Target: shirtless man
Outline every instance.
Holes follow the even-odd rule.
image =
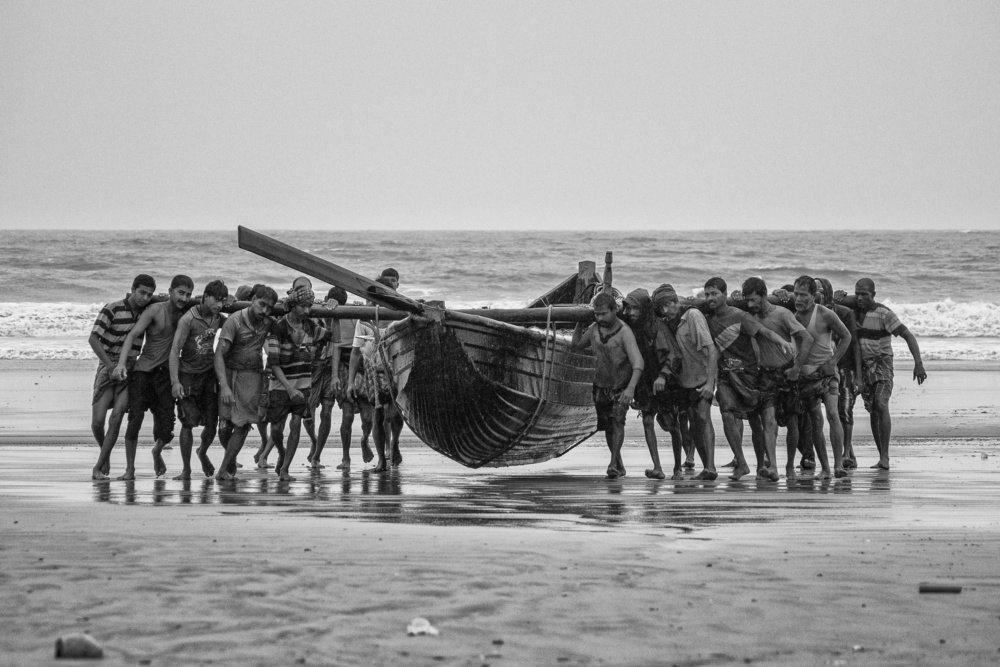
[[[215,338],[225,318],[220,312],[229,297],[227,286],[220,280],[214,280],[205,285],[200,304],[188,310],[178,321],[168,361],[173,396],[178,403],[178,413],[181,429],[179,438],[183,470],[174,480],[186,480],[191,478],[191,455],[193,443],[193,427],[203,426],[200,445],[197,452],[205,477],[211,477],[216,470],[207,456],[207,451],[215,437],[218,425],[218,382],[214,369],[214,348]]]
[[[219,414],[221,423],[220,436],[226,444],[225,455],[216,474],[216,480],[235,479],[237,457],[243,446],[251,425],[260,421],[260,399],[264,389],[263,350],[273,319],[269,316],[277,301],[277,295],[271,287],[261,285],[254,293],[250,306],[229,316],[221,329],[213,360],[216,374],[219,381]]]
[[[676,387],[670,390],[673,403],[688,413],[692,438],[703,464],[703,470],[694,479],[713,481],[718,478],[714,462],[715,434],[710,412],[715,390],[718,365],[718,353],[711,336],[705,316],[695,308],[686,309],[682,312],[676,291],[667,283],[654,290],[652,297],[657,312],[674,336],[681,361],[681,370]],[[657,378],[653,391],[667,390],[667,379]]]
[[[889,411],[889,401],[893,387],[893,356],[891,336],[902,337],[906,342],[914,361],[913,378],[921,385],[927,378],[916,338],[889,308],[875,301],[875,284],[870,278],[862,278],[856,284],[855,291],[856,301],[855,314],[858,322],[863,378],[861,393],[866,408],[869,412],[872,431],[879,454],[879,461],[871,468],[889,471],[889,444],[891,432],[891,419]]]
[[[125,435],[126,455],[126,468],[125,479],[134,479],[134,460],[140,431],[146,410],[153,412],[153,433],[155,442],[152,451],[155,476],[166,474],[166,466],[161,455],[163,447],[172,440],[175,420],[174,403],[169,370],[169,358],[178,321],[188,308],[188,303],[194,288],[192,279],[184,275],[177,275],[172,279],[167,300],[147,307],[125,341],[128,346],[140,336],[145,335],[142,351],[131,373],[127,371],[125,358],[120,358],[115,371],[117,377],[131,376],[128,422]]]
[[[289,472],[300,439],[301,421],[309,410],[312,374],[312,361],[316,347],[324,345],[330,338],[330,332],[308,316],[313,303],[313,290],[303,287],[291,290],[285,302],[287,313],[273,324],[267,338],[267,362],[273,376],[270,382],[267,421],[272,424],[272,441],[281,437],[275,431],[289,418],[289,431],[284,453],[280,458],[276,471],[282,481],[294,481]]]
[[[629,293],[624,300],[624,317],[635,338],[644,362],[644,369],[636,388],[634,401],[641,414],[645,438],[654,467],[645,471],[646,477],[654,479],[664,479],[665,475],[662,470],[654,425],[659,415],[666,424],[671,438],[674,457],[673,479],[682,479],[683,459],[682,441],[676,409],[667,390],[667,383],[676,384],[676,371],[680,371],[680,363],[673,335],[655,315],[651,298],[645,289],[640,288]]]
[[[750,472],[742,450],[742,432],[741,415],[745,413],[749,415],[751,428],[763,444],[766,460],[758,453],[758,475],[765,477],[770,481],[778,481],[775,450],[777,427],[774,414],[773,397],[768,387],[761,389],[758,359],[753,347],[753,340],[768,341],[788,354],[795,353],[792,344],[761,324],[751,315],[727,304],[727,285],[721,277],[713,277],[705,283],[705,300],[710,313],[706,320],[719,353],[719,372],[716,393],[720,408],[725,434],[737,462],[731,479],[737,481]]]
[[[582,323],[577,324],[573,334],[572,349],[577,350],[593,348],[596,359],[596,368],[593,391],[595,407],[597,412],[597,429],[604,432],[611,455],[610,463],[607,469],[607,477],[611,479],[625,476],[626,472],[620,454],[624,439],[626,416],[644,367],[644,362],[633,334],[617,317],[617,305],[612,295],[603,292],[594,297],[593,304],[595,322],[584,333]]]
[[[348,396],[354,400],[367,399],[373,407],[372,432],[378,458],[374,472],[388,471],[390,460],[393,468],[403,462],[399,447],[399,436],[404,422],[392,396],[387,375],[382,363],[379,346],[383,329],[379,329],[374,323],[359,320],[356,326],[349,364],[348,383]],[[381,275],[376,282],[391,288],[392,279]]]
[[[848,473],[843,466],[843,432],[839,417],[839,380],[837,364],[849,348],[852,335],[834,312],[815,302],[816,282],[811,276],[801,276],[794,283],[795,317],[806,329],[812,338],[812,344],[799,377],[799,394],[811,418],[813,443],[822,468],[820,479],[830,479],[830,466],[823,437],[823,417],[819,403],[825,407],[834,457],[834,474],[837,478],[846,477]],[[836,338],[836,348],[832,342]]]
[[[760,324],[779,335],[787,343],[795,342],[794,352],[777,346],[766,340],[758,342],[758,360],[761,368],[760,387],[772,393],[775,405],[768,409],[774,413],[776,405],[796,399],[795,384],[807,359],[812,343],[812,338],[805,328],[787,308],[773,305],[767,299],[768,292],[765,282],[761,278],[753,277],[743,282],[742,290],[749,312],[756,317]],[[797,421],[793,418],[788,423],[789,435],[786,441],[787,448],[786,477],[795,478],[795,456],[797,449]],[[765,428],[773,428],[775,439],[777,435],[777,419],[767,421]],[[765,432],[766,438],[772,436]]]
[[[138,321],[141,313],[153,296],[156,288],[154,279],[146,274],[139,274],[133,281],[131,292],[125,299],[109,303],[102,308],[93,326],[88,341],[99,361],[95,377],[92,405],[92,432],[101,450],[96,464],[92,472],[92,478],[96,480],[108,479],[110,468],[110,454],[118,438],[120,427],[129,403],[129,387],[127,378],[114,378],[114,372],[121,357],[125,357],[127,368],[132,369],[141,349],[143,340],[134,337],[129,348],[124,348],[125,340]],[[104,421],[110,409],[111,413],[105,433]]]

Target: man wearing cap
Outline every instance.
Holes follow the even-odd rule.
[[[680,359],[677,353],[673,335],[655,315],[651,298],[645,289],[639,288],[629,293],[624,300],[624,312],[625,320],[634,335],[644,363],[644,368],[635,392],[634,403],[640,411],[646,441],[654,467],[645,471],[647,478],[665,479],[660,462],[654,425],[658,414],[669,427],[667,430],[671,436],[674,458],[674,479],[681,479],[683,458],[682,439],[675,404],[671,401],[667,388],[668,384],[676,384],[676,371],[680,371]]]
[[[717,478],[714,460],[715,434],[710,412],[716,385],[718,361],[718,353],[712,339],[705,316],[696,307],[682,311],[677,294],[672,285],[664,284],[654,290],[652,298],[657,315],[662,318],[669,331],[673,333],[681,363],[681,368],[677,383],[670,391],[672,401],[679,409],[687,411],[690,423],[690,431],[704,468],[695,479],[712,481]],[[666,379],[657,378],[653,390],[667,388]]]
[[[866,408],[869,412],[873,437],[879,453],[879,461],[871,468],[889,470],[889,443],[891,432],[891,420],[888,406],[893,386],[893,356],[891,336],[901,336],[906,342],[914,361],[913,377],[920,385],[927,379],[916,338],[899,320],[895,313],[884,305],[875,301],[875,282],[869,278],[863,278],[856,282],[855,292],[856,300],[855,311],[858,327],[862,366],[861,394]]]

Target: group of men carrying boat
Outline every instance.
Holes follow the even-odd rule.
[[[182,423],[179,440],[184,470],[174,479],[190,479],[194,429],[203,426],[197,453],[204,474],[226,480],[236,475],[238,456],[253,424],[260,430],[261,446],[253,458],[259,469],[270,468],[266,458],[273,447],[279,454],[274,470],[282,480],[293,480],[288,470],[296,453],[303,425],[312,443],[307,462],[314,469],[322,468],[321,456],[331,429],[332,405],[340,405],[343,458],[337,469],[349,470],[352,429],[356,414],[362,418],[362,456],[367,463],[375,457],[367,442],[371,435],[378,455],[377,471],[400,463],[399,436],[402,427],[378,353],[381,331],[374,323],[339,319],[316,320],[309,316],[316,299],[309,278],[297,278],[281,304],[284,315],[272,316],[279,299],[275,290],[265,285],[241,287],[233,297],[222,280],[209,281],[199,299],[192,299],[195,283],[185,275],[174,276],[165,299],[154,302],[155,280],[144,273],[134,279],[129,296],[102,307],[88,340],[99,360],[93,391],[92,432],[101,450],[91,476],[96,480],[109,479],[110,457],[126,414],[126,471],[119,479],[134,479],[138,436],[146,410],[152,412],[154,445],[152,451],[155,475],[166,474],[162,450],[170,446],[177,418]],[[207,453],[217,433],[225,453],[217,471]],[[325,306],[345,305],[348,293],[337,286],[329,289]],[[390,267],[376,280],[394,291],[400,275]],[[238,300],[249,304],[226,317],[221,310]],[[320,410],[318,432],[312,418]],[[290,427],[286,441],[283,433],[286,421]]]
[[[771,296],[762,278],[749,278],[731,298],[722,277],[708,279],[700,308],[680,298],[670,284],[629,292],[621,305],[605,290],[592,300],[594,324],[575,327],[572,348],[593,350],[596,363],[593,393],[598,430],[604,431],[611,457],[606,475],[613,479],[627,474],[621,456],[627,410],[638,409],[653,465],[645,475],[663,480],[655,424],[671,434],[674,478],[693,466],[696,451],[704,464],[696,479],[716,480],[711,404],[718,402],[725,436],[734,454],[732,480],[751,473],[742,449],[743,421],[749,422],[759,478],[777,482],[777,437],[779,425],[787,428],[786,476],[796,477],[795,454],[801,452],[800,468],[810,470],[818,457],[821,477],[842,477],[858,465],[852,445],[854,399],[861,393],[880,458],[873,468],[888,470],[891,423],[888,406],[893,384],[891,336],[903,336],[914,358],[914,378],[921,384],[926,377],[916,339],[887,307],[874,301],[875,283],[866,277],[856,283],[854,308],[834,304],[830,282],[803,275]],[[279,295],[269,286],[241,287],[232,298],[222,280],[208,282],[200,299],[192,299],[195,284],[185,275],[175,275],[166,298],[153,304],[156,281],[146,274],[136,276],[129,296],[101,308],[89,340],[100,361],[94,384],[92,431],[101,451],[92,473],[93,479],[108,479],[111,453],[127,412],[125,479],[134,479],[137,437],[147,410],[153,412],[154,471],[158,477],[167,471],[161,453],[172,439],[178,416],[183,470],[175,479],[190,478],[194,427],[203,426],[197,455],[205,475],[227,480],[237,474],[237,458],[253,425],[257,425],[263,441],[253,460],[263,470],[271,449],[279,451],[275,472],[286,481],[304,427],[312,443],[307,463],[316,470],[330,432],[333,403],[341,407],[342,470],[349,471],[352,428],[356,414],[362,419],[362,455],[366,463],[375,458],[367,441],[373,436],[379,472],[400,463],[399,440],[402,422],[380,354],[381,329],[371,322],[338,318],[319,320],[309,317],[315,298],[309,278],[297,278],[281,304],[284,315],[273,317]],[[217,471],[208,457],[208,449],[217,434],[226,453]],[[324,305],[330,309],[347,303],[347,292],[333,286]],[[394,291],[400,276],[389,268],[376,281]],[[226,318],[221,310],[238,299],[249,304]],[[834,456],[831,467],[824,440],[824,415]],[[312,417],[320,410],[318,431]]]
[[[873,469],[888,470],[891,426],[888,404],[893,385],[891,335],[905,339],[915,362],[913,376],[921,385],[926,377],[916,339],[888,307],[874,302],[875,282],[865,277],[856,283],[854,309],[833,303],[834,290],[828,280],[802,276],[776,292],[776,301],[794,303],[794,310],[770,302],[766,284],[759,277],[748,278],[733,296],[742,308],[731,305],[725,280],[715,276],[705,283],[703,310],[682,303],[672,285],[662,284],[650,294],[640,287],[626,295],[620,310],[611,293],[601,292],[592,301],[595,322],[585,331],[578,323],[573,338],[574,350],[592,349],[596,359],[594,398],[599,430],[604,430],[611,457],[606,476],[616,478],[626,474],[620,454],[629,407],[639,410],[653,466],[644,473],[650,478],[665,479],[659,457],[654,422],[671,434],[675,479],[694,466],[693,451],[697,451],[705,467],[695,478],[715,481],[714,432],[710,411],[713,400],[718,402],[725,436],[734,454],[732,480],[738,480],[751,472],[742,449],[743,421],[749,422],[759,478],[778,481],[776,448],[779,425],[787,428],[786,477],[796,478],[795,452],[802,452],[801,469],[815,468],[812,451],[820,461],[820,478],[843,477],[858,464],[852,444],[854,402],[859,392],[868,411],[879,458]],[[833,453],[832,470],[824,438],[824,415],[828,426]]]

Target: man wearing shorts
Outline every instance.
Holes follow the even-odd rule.
[[[704,468],[694,479],[713,481],[718,478],[714,462],[715,434],[710,412],[716,384],[718,361],[718,353],[711,336],[705,316],[696,308],[689,308],[682,312],[677,293],[671,285],[663,284],[653,291],[652,298],[657,312],[674,336],[681,363],[681,370],[676,386],[671,389],[671,400],[679,409],[687,412],[690,425],[690,431]],[[654,391],[667,388],[667,378],[658,378],[654,384]]]
[[[893,311],[882,304],[875,302],[875,284],[870,278],[861,278],[855,286],[856,305],[855,309],[861,353],[862,371],[862,383],[861,392],[865,407],[869,411],[872,431],[879,454],[879,462],[871,468],[889,470],[889,443],[891,432],[891,420],[888,406],[893,387],[893,357],[891,336],[901,336],[906,342],[914,361],[913,377],[920,385],[926,380],[927,374],[923,366],[918,343],[915,337],[899,320]]]
[[[788,428],[786,440],[787,451],[786,476],[790,478],[795,477],[795,457],[798,441],[798,432],[795,405],[797,401],[796,381],[807,358],[813,341],[805,328],[787,308],[769,303],[766,283],[761,278],[753,277],[743,282],[742,291],[749,312],[765,327],[777,334],[785,341],[795,343],[794,353],[765,340],[758,342],[758,361],[761,369],[760,386],[772,394],[775,414],[775,431],[780,424]]]
[[[726,438],[736,458],[736,465],[731,479],[738,480],[750,472],[742,450],[742,414],[757,418],[750,418],[751,428],[762,443],[766,460],[758,453],[758,475],[765,477],[770,481],[778,481],[775,450],[777,427],[774,414],[774,399],[769,387],[761,387],[758,360],[752,341],[769,341],[778,348],[790,354],[795,352],[792,344],[761,324],[751,315],[727,304],[727,285],[721,277],[713,277],[705,283],[706,304],[709,311],[707,322],[719,354],[719,370],[716,394],[719,403]]]
[[[839,417],[844,434],[844,469],[852,469],[858,467],[853,449],[852,439],[854,422],[853,411],[861,380],[861,360],[859,339],[857,331],[857,322],[853,309],[833,302],[834,291],[831,282],[824,278],[816,278],[817,291],[816,298],[817,302],[832,310],[840,319],[852,336],[850,346],[837,365],[840,393],[838,403]]]
[[[620,454],[624,439],[624,429],[628,410],[644,368],[644,362],[632,331],[617,318],[617,303],[611,294],[603,292],[594,297],[593,304],[595,322],[584,332],[581,324],[576,325],[572,345],[573,350],[593,349],[595,356],[595,374],[593,390],[594,401],[597,414],[597,430],[605,432],[605,438],[611,454],[610,464],[607,469],[607,477],[613,479],[624,476],[626,472]]]
[[[153,413],[153,434],[155,442],[152,451],[155,475],[158,477],[166,473],[166,466],[161,455],[162,449],[172,440],[175,417],[169,370],[169,357],[178,320],[187,311],[193,288],[193,280],[186,275],[177,275],[172,280],[166,301],[155,303],[145,309],[126,341],[127,346],[137,337],[145,334],[142,351],[131,374],[128,422],[125,435],[126,455],[126,479],[134,479],[134,460],[140,431],[147,409]],[[126,360],[120,358],[115,372],[123,378],[127,372]]]
[[[101,310],[94,324],[88,342],[100,361],[95,376],[92,403],[92,432],[101,450],[97,462],[92,471],[92,478],[96,480],[108,479],[110,468],[110,455],[119,434],[120,426],[128,407],[129,400],[128,379],[115,376],[114,372],[122,355],[126,358],[126,368],[131,370],[142,348],[142,338],[135,337],[126,351],[123,344],[157,289],[154,279],[146,274],[140,274],[134,279],[130,294],[124,299],[106,304]],[[105,419],[109,410],[111,414],[105,431]]]
[[[213,360],[219,387],[220,438],[225,445],[225,455],[216,474],[216,479],[225,480],[235,478],[237,457],[244,444],[251,425],[261,421],[261,397],[265,389],[264,380],[263,349],[273,321],[270,314],[277,301],[277,293],[271,288],[261,284],[254,292],[249,306],[229,316],[222,326]]]
[[[312,362],[317,346],[325,345],[330,339],[330,332],[308,316],[313,303],[313,290],[303,287],[291,290],[285,302],[287,313],[273,324],[267,338],[267,362],[272,374],[269,387],[266,421],[272,425],[271,440],[276,441],[281,437],[278,430],[287,417],[289,421],[289,431],[283,455],[279,453],[279,459],[276,471],[282,481],[294,481],[289,472],[300,438],[302,418],[309,414],[312,373]]]
[[[191,454],[193,443],[193,427],[203,426],[200,445],[197,451],[204,475],[211,478],[215,470],[206,453],[216,435],[218,423],[218,380],[215,373],[213,360],[215,338],[225,318],[220,312],[228,297],[228,288],[220,279],[206,284],[200,303],[182,316],[178,322],[169,359],[169,370],[173,395],[178,404],[178,415],[181,425],[179,440],[183,466],[182,472],[174,480],[191,479]]]

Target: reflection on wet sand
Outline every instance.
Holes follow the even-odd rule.
[[[405,465],[384,474],[358,468],[348,474],[329,468],[316,472],[303,467],[292,482],[280,481],[272,474],[249,467],[241,470],[237,479],[223,482],[197,477],[192,480],[153,479],[148,471],[141,471],[136,481],[81,482],[90,450],[63,449],[53,480],[35,484],[45,493],[64,498],[81,493],[94,502],[128,505],[218,505],[242,512],[260,508],[324,517],[369,521],[445,525],[534,526],[577,530],[636,529],[690,529],[737,522],[774,522],[786,519],[826,521],[836,515],[845,520],[891,518],[906,513],[923,516],[934,511],[922,500],[932,496],[942,507],[977,502],[976,475],[991,472],[997,461],[975,458],[983,472],[963,471],[965,483],[961,490],[949,484],[939,461],[962,459],[960,452],[941,459],[933,441],[900,449],[892,471],[861,469],[842,480],[803,476],[774,483],[748,476],[736,482],[721,476],[714,483],[696,479],[691,471],[680,479],[652,480],[636,475],[609,481],[602,476],[605,451],[596,447],[580,447],[562,460],[525,468],[466,470],[419,446],[408,447]],[[14,454],[10,468],[0,473],[0,481],[17,479],[18,459]],[[54,448],[22,455],[33,460],[60,453]],[[178,468],[178,461],[167,458],[168,467]],[[12,492],[9,481],[0,492]],[[982,443],[968,443],[977,452]],[[77,455],[80,462],[65,459]]]

